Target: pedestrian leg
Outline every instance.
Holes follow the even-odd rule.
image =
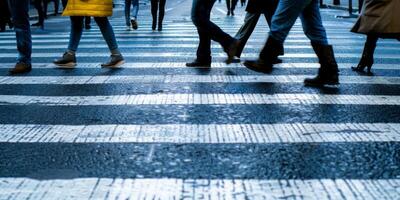
[[[226,0],[227,11],[227,15],[230,16],[231,14],[231,0]]]
[[[251,13],[247,12],[243,24],[234,37],[235,38],[240,41],[239,42],[239,43],[236,55],[239,59],[241,56],[241,54],[247,42],[255,28],[259,19],[260,15],[259,13]]]
[[[164,18],[165,12],[165,8],[166,0],[159,0],[159,11],[158,26],[158,31],[162,31],[163,20]]]
[[[302,22],[303,30],[306,35],[311,41],[312,46],[318,58],[320,64],[320,68],[318,74],[315,78],[309,78],[304,80],[304,84],[309,86],[313,86],[334,85],[339,83],[338,78],[338,66],[335,58],[334,53],[332,46],[328,44],[328,42],[325,29],[322,24],[322,20],[319,9],[319,2],[316,0],[312,0],[303,10],[300,16]]]
[[[86,31],[87,30],[91,29],[91,17],[90,16],[86,16],[85,19],[85,23],[84,21],[85,27]]]
[[[11,13],[13,21],[15,27],[16,37],[17,48],[19,55],[17,59],[17,63],[14,68],[9,71],[13,74],[19,73],[23,73],[31,71],[31,63],[32,43],[30,26],[29,21],[29,8],[30,0],[9,0],[9,4],[11,9]]]
[[[364,70],[367,66],[367,73],[368,75],[372,75],[371,68],[374,62],[374,52],[376,48],[377,40],[378,42],[378,37],[374,34],[368,34],[367,36],[366,43],[365,41],[363,52],[360,60],[357,66],[358,67],[352,67],[353,71],[362,72],[364,72]]]
[[[112,68],[116,68],[123,64],[124,64],[124,59],[121,53],[118,48],[118,46],[113,29],[107,17],[95,17],[94,19],[99,27],[102,34],[107,44],[111,54],[110,58],[107,62],[102,64],[101,66],[103,67]]]
[[[157,17],[158,5],[158,1],[160,0],[151,0],[151,6],[152,22],[152,30],[155,30],[156,29],[157,21]]]
[[[32,26],[40,27],[42,30],[44,27],[44,19],[45,17],[43,5],[43,0],[35,0],[34,3],[36,10],[37,8],[38,16],[39,18],[37,23],[32,24]]]
[[[71,16],[70,19],[71,23],[71,27],[69,41],[68,48],[61,58],[56,59],[53,63],[62,69],[71,69],[75,68],[76,64],[76,52],[78,48],[82,35],[83,29],[83,25],[84,17],[76,16]]]

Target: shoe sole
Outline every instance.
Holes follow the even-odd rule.
[[[100,67],[105,68],[112,68],[110,69],[121,68],[119,67],[125,63],[125,61],[123,60],[121,61],[120,61],[115,64],[110,66],[103,65]]]
[[[56,68],[63,69],[74,69],[76,67],[76,63],[71,63],[61,64],[57,64],[53,63],[58,67]]]
[[[28,70],[20,71],[9,71],[9,74],[14,75],[23,74],[28,73],[33,69],[26,69]]]

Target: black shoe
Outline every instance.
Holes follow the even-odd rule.
[[[58,68],[65,69],[71,69],[75,68],[76,64],[76,58],[75,54],[70,53],[66,52],[65,52],[62,57],[53,61],[54,64],[58,66]]]
[[[85,28],[86,30],[90,30],[91,29],[91,25],[89,24],[85,24]]]
[[[188,63],[186,63],[187,68],[188,67],[207,67],[207,68],[211,67],[211,61],[202,61],[197,59],[192,62]]]
[[[102,67],[105,68],[117,68],[121,66],[121,65],[125,63],[123,56],[120,54],[114,54],[116,55],[111,55],[109,59],[106,63],[101,64]]]
[[[318,72],[318,75],[314,78],[308,78],[304,80],[304,84],[307,86],[311,86],[320,87],[326,85],[335,85],[339,84],[338,71],[338,66],[335,59],[333,49],[331,45],[326,45],[312,44],[313,48],[316,53],[319,60],[319,62],[321,66]]]
[[[224,61],[228,64],[232,63],[233,60],[236,55],[240,44],[239,40],[235,39],[234,40],[231,44],[230,44],[228,48],[224,49],[224,50],[227,54],[228,57],[226,61]]]
[[[227,13],[227,16],[230,16],[231,14],[231,12],[229,10]]]
[[[281,49],[283,49],[283,45],[278,41],[272,38],[273,37],[268,37],[267,41],[262,50],[260,54],[259,59],[251,61],[245,61],[244,64],[246,67],[254,71],[265,73],[269,73],[272,71],[273,65],[282,60],[278,59],[278,55],[281,54]]]
[[[24,62],[20,62],[16,64],[14,68],[9,70],[9,73],[12,74],[20,74],[30,72],[32,68],[31,64],[23,63]]]
[[[234,16],[235,15],[233,9],[231,12],[231,16]]]
[[[136,19],[132,19],[130,20],[132,28],[135,30],[139,29],[138,28],[138,24]]]
[[[358,67],[351,67],[353,71],[361,72],[363,73],[365,68],[367,67],[367,75],[373,75],[372,71],[371,73],[371,68],[374,62],[374,58],[373,55],[376,47],[376,43],[378,39],[377,37],[372,36],[368,36],[367,39],[366,44],[365,42],[364,48],[361,59],[360,60],[357,66]]]

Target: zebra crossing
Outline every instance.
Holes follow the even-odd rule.
[[[13,66],[16,54],[13,32],[0,33],[0,200],[19,199],[389,199],[400,199],[400,42],[393,40],[380,40],[375,55],[374,76],[361,76],[351,71],[350,67],[356,65],[361,54],[365,37],[348,32],[353,23],[352,19],[335,19],[333,15],[343,11],[321,10],[330,42],[334,47],[340,70],[340,87],[310,88],[303,86],[303,80],[316,74],[318,68],[317,59],[301,29],[301,24],[297,22],[285,45],[284,63],[276,65],[272,73],[267,75],[249,71],[240,63],[225,65],[223,49],[214,42],[212,46],[213,60],[211,69],[185,68],[184,63],[194,58],[198,40],[196,30],[190,20],[189,13],[184,16],[167,13],[163,32],[151,32],[149,7],[140,10],[139,30],[131,32],[126,31],[120,7],[111,20],[120,48],[127,62],[118,70],[102,69],[99,64],[108,57],[108,49],[97,27],[84,33],[77,54],[78,64],[75,70],[59,70],[50,62],[62,54],[68,42],[69,28],[45,32],[38,31],[33,33],[33,72],[20,76],[9,76],[6,71]],[[217,4],[212,16],[214,22],[233,36],[242,23],[244,11],[239,9],[235,18],[225,17],[224,4]],[[243,58],[256,58],[265,40],[267,24],[261,19],[243,54]],[[66,17],[49,18],[47,27],[68,22]],[[182,9],[190,9],[190,1],[182,1]]]

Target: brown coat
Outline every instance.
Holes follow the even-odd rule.
[[[357,21],[351,31],[356,33],[371,34],[375,34],[383,36],[387,36],[400,37],[400,0],[365,0],[362,8],[361,13]]]

